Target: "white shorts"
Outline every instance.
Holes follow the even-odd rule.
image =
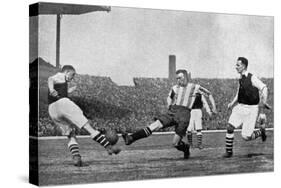
[[[49,114],[54,123],[59,126],[62,131],[63,136],[64,135],[69,135],[73,129],[74,125],[80,128],[82,128],[88,121],[88,119],[84,116],[82,111],[74,102],[67,98],[63,98],[49,105]]]
[[[251,136],[254,130],[258,114],[258,105],[251,105],[237,104],[232,110],[231,116],[230,117],[228,123],[232,125],[236,128],[237,128],[242,125],[242,133],[241,131],[242,136],[246,136],[247,137]]]
[[[187,131],[191,132],[194,131],[198,130],[202,130],[202,110],[200,109],[194,109],[192,110],[191,111],[191,115],[189,125]]]

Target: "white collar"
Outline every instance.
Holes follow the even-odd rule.
[[[239,76],[242,78],[243,74],[244,75],[247,77],[249,73],[247,70]]]

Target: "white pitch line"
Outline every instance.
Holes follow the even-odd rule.
[[[46,136],[40,137],[30,136],[28,137],[32,139],[43,140],[50,140],[63,139],[67,139],[67,137],[65,136]],[[202,133],[221,133],[226,132],[226,130],[202,130]],[[156,135],[167,135],[174,134],[173,130],[168,132],[154,132],[151,134]],[[89,135],[78,135],[77,138],[88,138],[91,136]],[[275,129],[273,128],[266,128],[267,131],[272,131]],[[235,132],[241,132],[241,129],[236,129]],[[118,136],[121,136],[121,134],[118,134]]]

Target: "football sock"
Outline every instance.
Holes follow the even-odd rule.
[[[97,142],[105,148],[107,148],[108,146],[112,146],[111,145],[105,136],[106,135],[104,135],[100,133],[94,137],[93,140]]]
[[[255,139],[261,136],[262,133],[261,130],[256,130],[252,133],[251,138],[251,139]]]
[[[73,139],[72,138],[68,144],[68,147],[70,152],[73,157],[76,156],[80,156],[79,150],[79,146],[77,142]]]
[[[187,144],[181,140],[182,141],[179,141],[178,145],[174,147],[177,149],[180,151],[181,151],[185,152],[188,148],[188,144]]]
[[[233,151],[233,145],[234,137],[234,133],[227,133],[226,136],[226,152],[228,153],[232,153]]]
[[[188,130],[187,135],[187,139],[189,144],[192,145],[192,132],[189,132]]]
[[[92,139],[98,135],[99,133],[100,135],[100,131],[95,130],[89,123],[85,124],[83,127],[90,135]]]
[[[146,127],[132,134],[131,136],[133,139],[135,141],[149,136],[153,133],[152,132],[149,127]]]
[[[202,134],[201,130],[198,130],[197,133],[197,141],[198,145],[202,145]]]

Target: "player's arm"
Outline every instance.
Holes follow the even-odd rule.
[[[203,95],[208,96],[212,93],[211,92],[205,88],[199,85],[197,85],[199,92],[200,93]]]
[[[169,93],[167,99],[167,106],[168,108],[172,105],[175,94],[174,90],[172,89],[174,88],[172,88]]]
[[[266,85],[258,78],[254,75],[252,75],[251,82],[252,80],[252,85],[257,88],[259,89],[259,91],[261,98],[261,102],[264,108],[269,109],[271,109],[271,106],[267,103],[268,93],[268,89]]]
[[[206,99],[202,94],[202,100],[203,106],[208,114],[209,114],[210,118],[212,115],[212,113],[207,101]]]
[[[205,88],[201,86],[199,86],[199,91],[202,95],[203,97],[204,95],[208,97],[210,102],[211,102],[212,107],[212,111],[213,113],[217,113],[217,111],[215,101],[210,91]]]
[[[268,94],[268,90],[266,86],[261,90],[261,101],[263,105],[263,107],[267,109],[271,109],[272,108],[267,102]]]
[[[232,108],[236,103],[237,105],[238,99],[239,85],[238,86],[237,91],[235,96],[231,103],[229,103],[227,107],[228,109]]]
[[[55,97],[59,96],[58,95],[58,93],[54,88],[54,86],[56,78],[55,75],[48,78],[48,88],[50,92],[50,96],[51,95]]]
[[[209,96],[209,99],[212,105],[212,112],[216,114],[217,112],[215,101],[211,93]]]

